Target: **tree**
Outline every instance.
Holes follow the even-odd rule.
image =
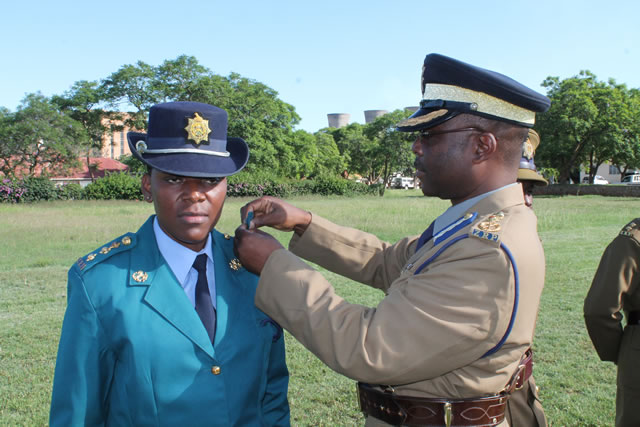
[[[291,176],[292,171],[296,170],[296,154],[292,149],[295,136],[293,129],[300,119],[293,106],[278,99],[276,91],[261,83],[233,73],[226,78],[215,75],[202,76],[194,85],[192,100],[212,104],[224,109],[229,113],[228,136],[240,137],[247,141],[251,150],[251,157],[246,170],[261,169],[270,169],[286,176]]]
[[[540,116],[536,128],[539,132],[543,141],[536,153],[536,160],[547,167],[552,167],[558,169],[560,182],[568,182],[573,171],[578,170],[581,164],[588,164],[591,182],[599,165],[629,150],[629,133],[625,131],[633,127],[634,114],[629,99],[628,91],[624,85],[617,85],[612,79],[606,83],[598,81],[594,75],[588,71],[582,71],[579,75],[562,81],[555,77],[549,77],[543,82],[543,86],[548,88],[551,101],[551,109]]]
[[[196,58],[192,56],[182,55],[173,60],[165,60],[163,64],[155,68],[155,77],[152,84],[153,90],[160,96],[164,97],[164,101],[192,101],[197,88],[197,83],[200,78],[207,76],[211,74],[210,70],[199,64]]]
[[[101,90],[107,100],[113,109],[117,111],[124,107],[132,106],[137,110],[127,115],[125,122],[126,125],[133,129],[146,130],[146,114],[151,106],[166,99],[165,94],[157,92],[160,86],[156,80],[156,72],[155,68],[139,60],[136,65],[124,65],[117,71],[113,73],[102,82]]]
[[[0,146],[0,169],[6,177],[14,177],[18,171],[26,175],[33,175],[42,170],[44,175],[54,173],[78,166],[79,141],[87,140],[88,136],[80,124],[72,118],[60,111],[57,106],[40,93],[26,95],[15,114],[3,110],[0,125],[0,135],[2,139]]]
[[[629,126],[621,129],[622,137],[625,142],[620,149],[611,157],[611,163],[617,166],[621,174],[621,179],[630,171],[636,170],[640,169],[640,90],[636,89],[632,89],[627,92],[631,117]]]
[[[413,156],[410,149],[410,145],[413,141],[413,134],[404,132],[397,132],[396,127],[397,123],[405,119],[409,116],[409,112],[402,110],[397,110],[379,117],[365,126],[365,134],[372,143],[365,150],[365,154],[370,160],[370,171],[375,171],[382,179],[384,184],[388,183],[390,175],[396,171],[406,171],[411,170]],[[381,191],[382,196],[384,193],[384,185]]]
[[[88,138],[84,141],[77,141],[79,147],[84,147],[84,152],[91,179],[94,179],[94,169],[90,163],[90,156],[100,155],[103,146],[103,139],[105,135],[109,135],[116,131],[122,130],[122,126],[114,125],[113,120],[123,119],[119,114],[101,108],[105,101],[106,97],[103,89],[98,82],[78,81],[64,95],[52,97],[52,102],[64,112],[82,125]]]
[[[326,133],[332,136],[343,160],[345,170],[348,176],[354,173],[369,177],[370,171],[370,163],[364,154],[365,148],[370,143],[367,137],[364,133],[364,125],[357,123],[353,123],[340,128],[326,128],[318,132]]]

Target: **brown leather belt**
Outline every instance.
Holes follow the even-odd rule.
[[[627,324],[630,325],[639,325],[640,323],[640,311],[630,311],[628,314],[628,320]]]
[[[504,420],[506,405],[510,392],[522,388],[531,375],[532,371],[532,354],[530,348],[525,354],[518,367],[518,371],[514,374],[501,394],[481,398],[463,399],[438,399],[404,396],[396,395],[391,387],[386,387],[389,391],[384,391],[379,387],[375,387],[368,384],[358,383],[357,387],[360,406],[365,415],[371,416],[392,425],[415,426],[476,426],[491,427],[496,426]]]

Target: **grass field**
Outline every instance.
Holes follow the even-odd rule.
[[[135,231],[152,212],[151,205],[139,202],[86,202],[82,201],[0,206],[0,425],[46,425],[48,418],[50,393],[60,328],[66,304],[66,272],[75,259],[127,231]],[[613,364],[600,362],[587,336],[582,317],[582,304],[603,250],[623,225],[640,214],[640,199],[583,196],[558,198],[540,197],[535,200],[540,235],[546,252],[547,272],[534,344],[535,375],[547,415],[553,426],[613,426],[615,387],[615,369]],[[387,191],[384,198],[300,198],[292,201],[298,205],[341,224],[353,226],[373,233],[386,241],[395,241],[406,235],[418,234],[449,205],[441,200],[421,197],[418,191]],[[287,356],[291,377],[289,394],[293,425],[326,426],[363,425],[363,419],[357,408],[354,382],[330,371],[287,334]],[[354,303],[376,305],[383,294],[326,272],[339,294]],[[239,223],[239,208],[248,200],[228,199],[217,229],[232,233]],[[289,240],[286,234],[274,232],[283,244]]]

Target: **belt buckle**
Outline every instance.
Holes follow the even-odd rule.
[[[449,427],[451,426],[452,418],[452,406],[451,402],[445,402],[444,405],[444,417],[445,427]]]

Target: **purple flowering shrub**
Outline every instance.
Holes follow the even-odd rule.
[[[23,197],[26,190],[25,186],[23,181],[13,180],[6,178],[5,177],[0,185],[0,203],[16,203],[20,202]]]

